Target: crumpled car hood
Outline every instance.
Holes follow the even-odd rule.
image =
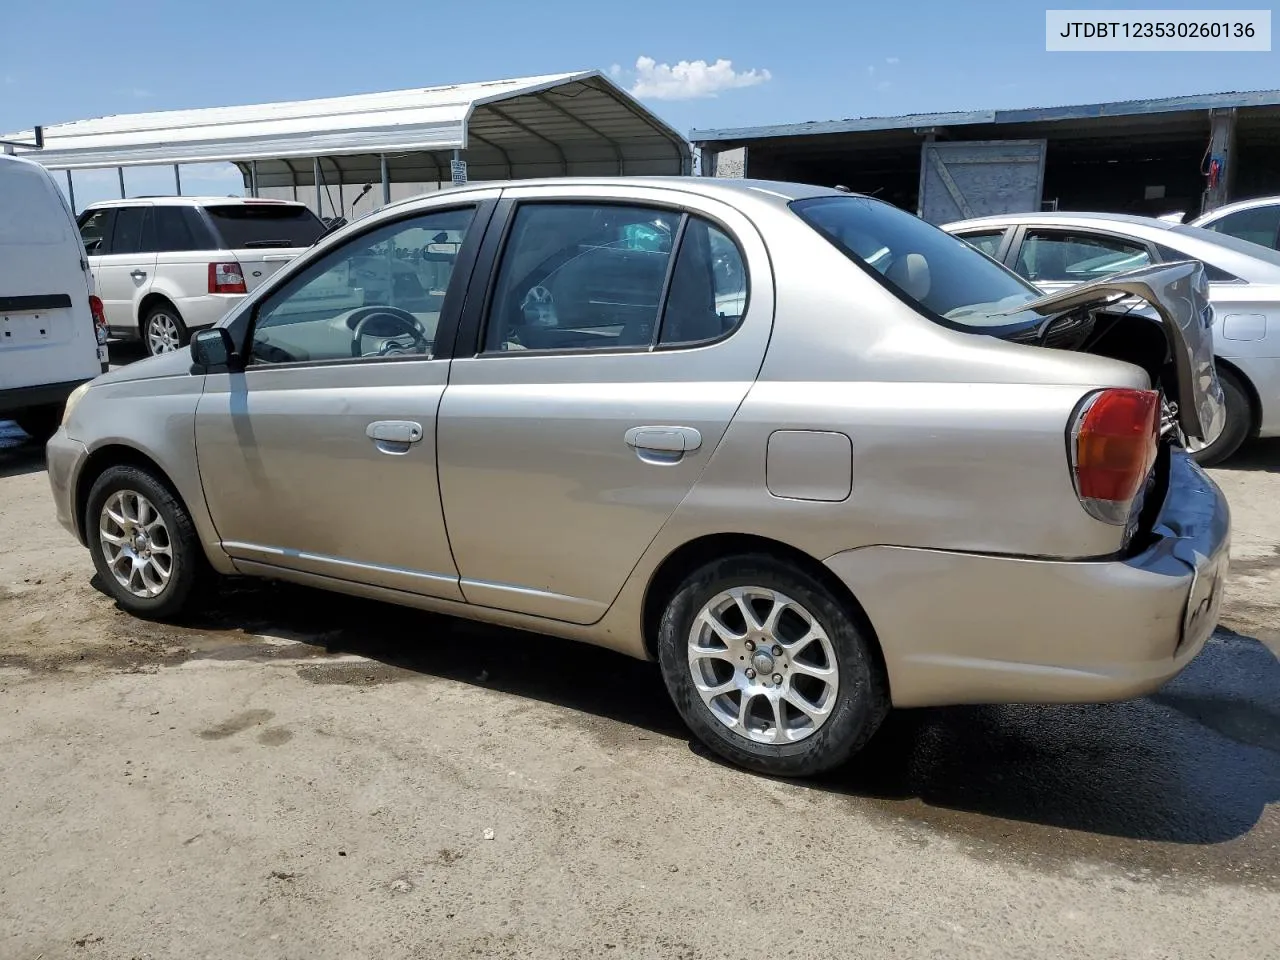
[[[1149,304],[1161,321],[1177,371],[1176,407],[1179,424],[1187,437],[1210,442],[1220,434],[1225,424],[1225,398],[1215,369],[1212,318],[1208,287],[1200,261],[1180,261],[1148,266],[1070,288],[1018,306],[1019,311],[1029,310],[1048,316],[1082,306],[1102,306],[1134,296]]]

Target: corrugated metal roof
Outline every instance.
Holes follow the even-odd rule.
[[[735,141],[794,136],[882,131],[920,127],[1045,122],[1197,111],[1216,109],[1280,106],[1280,90],[1241,92],[1227,92],[1157,99],[1119,101],[1093,104],[913,114],[884,117],[870,117],[750,127],[692,130],[689,139],[699,144],[721,141]]]
[[[510,176],[520,164],[519,152],[531,149],[538,157],[564,140],[600,147],[620,165],[628,159],[674,161],[674,169],[634,171],[683,173],[691,151],[684,138],[597,70],[309,100],[110,116],[45,127],[43,150],[17,150],[51,169],[63,169],[223,161],[240,162],[362,155],[445,152],[472,147],[475,138],[504,159]],[[33,130],[0,138],[31,141]],[[556,157],[568,156],[562,146]]]

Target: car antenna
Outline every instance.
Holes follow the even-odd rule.
[[[842,184],[836,184],[834,187],[835,190],[846,193],[852,193],[851,189],[847,186]]]

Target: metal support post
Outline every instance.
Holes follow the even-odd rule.
[[[120,198],[125,200],[126,196],[126,191],[122,165],[117,167]]]
[[[390,203],[390,185],[389,170],[386,155],[381,153],[380,158],[380,170],[382,190],[382,202],[384,206]]]
[[[180,165],[176,163],[173,166],[176,196],[182,196],[182,188],[180,174]]]

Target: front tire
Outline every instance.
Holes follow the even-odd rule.
[[[1225,424],[1222,432],[1212,443],[1192,451],[1192,458],[1202,466],[1208,467],[1222,463],[1236,453],[1252,432],[1252,408],[1246,389],[1237,376],[1228,370],[1220,369],[1218,373],[1225,399]]]
[[[174,307],[165,302],[148,311],[141,325],[142,338],[148,355],[177,351],[189,342],[190,334],[181,316]]]
[[[159,479],[144,469],[126,465],[107,468],[95,481],[88,496],[85,522],[87,538],[94,564],[107,592],[128,612],[147,619],[168,620],[195,608],[213,576],[187,509]]]
[[[752,554],[714,561],[693,572],[674,593],[660,620],[658,653],[664,680],[678,711],[699,740],[715,753],[739,766],[771,776],[810,776],[842,765],[867,742],[889,710],[888,686],[870,638],[845,603],[815,578],[767,554]]]

